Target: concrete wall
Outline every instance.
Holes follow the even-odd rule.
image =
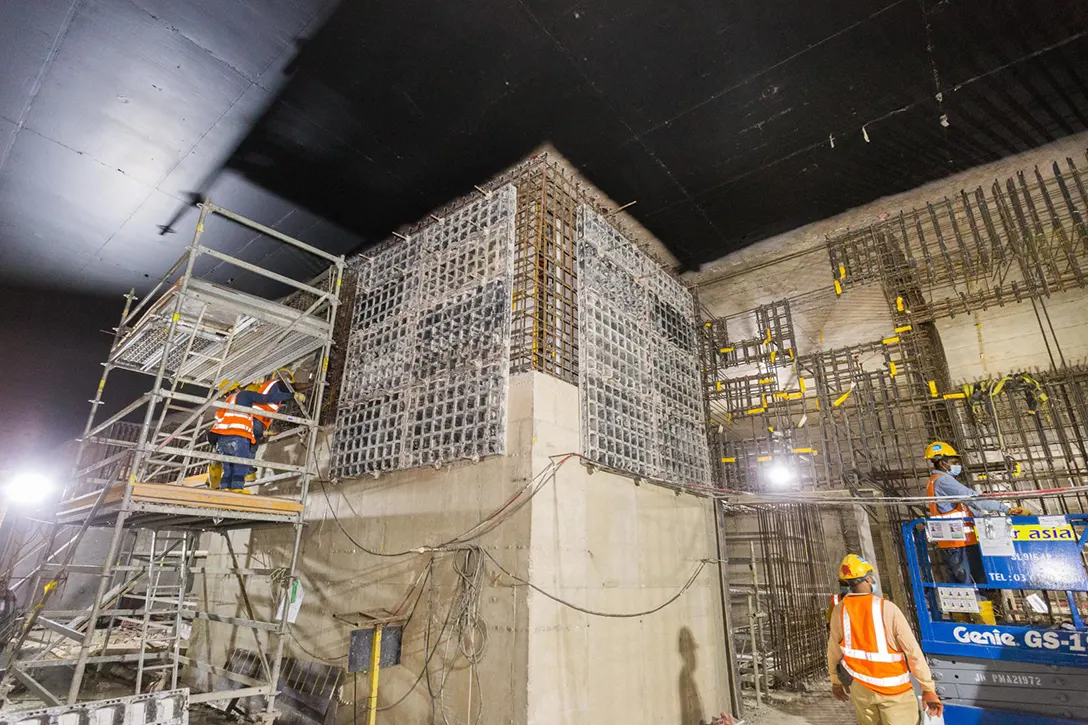
[[[379,704],[404,702],[378,716],[383,723],[431,723],[432,703],[425,681],[408,694],[426,659],[424,635],[430,620],[433,640],[460,591],[460,578],[452,569],[459,552],[380,557],[365,553],[340,531],[337,520],[358,543],[373,551],[391,553],[446,541],[468,530],[505,503],[561,454],[578,452],[578,389],[545,375],[530,373],[511,378],[507,456],[439,469],[419,469],[327,487],[328,500],[318,484],[309,504],[298,572],[306,594],[287,652],[303,659],[325,658],[343,667],[351,627],[333,616],[411,608],[413,587],[430,565],[432,573],[405,634],[402,665],[382,670]],[[482,701],[482,723],[580,723],[618,720],[648,725],[669,722],[691,725],[729,708],[717,566],[708,563],[690,588],[677,600],[657,613],[628,618],[592,616],[558,603],[486,562],[478,607],[488,638],[475,678],[453,643],[449,650],[450,671],[442,701],[452,721],[473,721]],[[715,559],[710,503],[603,472],[591,473],[574,456],[565,461],[530,503],[474,542],[491,554],[509,573],[579,607],[611,613],[632,613],[655,608],[677,593],[703,559]],[[290,553],[290,530],[281,527],[234,534],[235,549],[255,566],[276,566]],[[221,664],[232,646],[253,647],[252,635],[224,624],[195,628],[191,647],[205,659]],[[213,577],[197,594],[221,614],[246,617],[233,578]],[[222,543],[208,540],[209,566],[228,566],[229,558]],[[338,722],[352,723],[352,681],[348,675]],[[259,585],[248,588],[255,607],[270,609],[269,591]],[[359,678],[361,718],[365,710],[366,676]],[[431,664],[436,675],[447,650],[443,644]]]
[[[981,185],[988,189],[995,179],[1005,180],[1019,170],[1028,170],[1071,156],[1083,168],[1088,132],[1034,150],[918,187],[763,241],[727,256],[686,277],[698,294],[700,303],[716,316],[737,316],[729,321],[730,330],[743,331],[751,308],[778,299],[791,298],[800,354],[880,339],[892,329],[888,306],[878,285],[849,289],[840,298],[835,295],[825,239],[852,229],[861,229],[910,208]],[[994,373],[1007,371],[998,364],[1021,368],[1038,356],[1037,365],[1049,365],[1040,337],[1025,351],[1014,348],[1006,359],[998,356],[1001,340],[1014,340],[1017,348],[1023,340],[1006,335],[1011,329],[1018,337],[1031,338],[1030,328],[1038,330],[1030,304],[1013,305],[981,313],[984,333],[995,344],[985,349]],[[1088,353],[1088,334],[1075,329],[1078,311],[1088,299],[1082,291],[1055,294],[1051,313],[1058,332],[1078,360]],[[941,322],[942,335],[948,330],[950,351],[963,346],[968,357],[978,354],[969,350],[975,336],[974,322],[968,315]],[[964,361],[961,373],[968,376],[979,369]]]
[[[533,590],[529,594],[529,724],[552,725],[615,722],[694,725],[730,709],[718,567],[709,562],[680,598],[657,612],[636,617],[592,616],[564,606]],[[638,613],[656,608],[678,592],[704,559],[716,559],[712,508],[710,502],[650,485],[636,486],[630,479],[601,471],[591,473],[574,458],[560,467],[553,483],[532,500],[530,579],[544,590],[582,608],[616,614]],[[579,447],[577,388],[545,375],[536,375],[534,416],[536,429],[532,452],[534,470],[542,470],[550,456],[560,456]]]

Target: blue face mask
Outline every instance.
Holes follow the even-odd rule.
[[[951,464],[949,472],[953,477],[959,476],[962,471],[962,466],[959,464]]]

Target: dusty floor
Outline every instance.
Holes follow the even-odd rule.
[[[764,699],[762,707],[756,708],[754,700],[746,701],[743,720],[746,725],[852,725],[856,722],[853,708],[847,703],[836,702],[828,691],[821,692],[775,695],[772,700]]]

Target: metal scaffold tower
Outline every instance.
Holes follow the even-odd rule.
[[[294,583],[308,489],[317,472],[318,421],[345,260],[206,201],[202,205],[192,244],[142,303],[129,294],[82,436],[75,472],[50,526],[24,618],[4,663],[3,703],[54,707],[186,686],[181,678],[214,682],[211,691],[190,694],[188,703],[244,703],[271,722],[288,628],[288,599]],[[258,453],[257,478],[241,492],[208,487],[207,463],[253,463],[247,459],[218,454],[205,438],[218,410],[255,412],[226,402],[228,390],[277,375],[289,387],[294,381],[276,371],[286,368],[311,378],[311,392],[261,416],[274,421],[266,439],[280,454]],[[211,638],[251,629],[262,661],[253,672],[234,672],[227,662],[204,662],[187,645],[195,624]],[[285,560],[262,562],[263,568],[247,568],[226,534],[231,531],[269,525],[293,526],[293,545],[283,550]],[[220,251],[243,233],[242,245],[266,244],[270,261],[298,255],[291,268],[326,269],[307,284]],[[150,376],[150,390],[109,417],[101,415],[108,381],[118,369]],[[198,596],[202,576],[233,576],[240,586],[239,617],[215,612]],[[203,564],[201,544],[214,534],[225,537],[231,565],[217,569]],[[238,291],[243,282],[275,286],[282,298],[276,301]],[[89,606],[63,609],[77,578],[91,595]],[[246,593],[256,584],[262,596]]]

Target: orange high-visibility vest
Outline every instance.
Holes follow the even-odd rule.
[[[930,502],[929,507],[930,518],[949,518],[964,519],[965,541],[937,541],[938,548],[959,548],[978,543],[971,518],[971,514],[966,506],[961,502],[957,503],[953,509],[946,513],[940,513],[936,502]],[[927,495],[935,498],[935,481],[940,474],[932,473],[929,479],[927,489]]]
[[[253,416],[249,414],[226,409],[217,409],[215,420],[210,432],[225,436],[236,436],[248,438],[251,443],[255,443],[255,438],[253,422]],[[234,405],[237,399],[237,391],[228,396],[224,402]]]
[[[909,669],[903,652],[889,648],[887,640],[883,614],[884,598],[869,594],[865,595],[852,595],[844,597],[841,611],[842,615],[843,638],[840,645],[843,656],[842,664],[845,670],[856,680],[872,691],[887,695],[901,694],[911,689]]]
[[[258,409],[274,413],[278,411],[280,407],[280,403],[255,403],[254,407]],[[257,392],[263,395],[269,393],[279,380],[277,378],[273,378],[260,386]],[[264,416],[256,415],[254,417],[261,422],[266,431],[272,423],[272,419]]]

